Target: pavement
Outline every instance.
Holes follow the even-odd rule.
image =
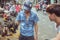
[[[50,39],[56,36],[57,32],[56,31],[55,23],[50,21],[48,17],[49,16],[43,13],[43,11],[38,11],[38,12],[36,12],[39,18],[39,22],[38,22],[38,40],[45,40],[45,39]],[[19,30],[18,29],[16,34],[13,34],[13,36],[6,37],[2,38],[2,40],[5,40],[5,39],[9,38],[10,40],[18,40],[19,37]],[[36,11],[35,8],[33,8],[33,11]],[[1,22],[2,20],[0,20]],[[1,40],[1,37],[0,40]],[[0,18],[0,19],[2,19]]]

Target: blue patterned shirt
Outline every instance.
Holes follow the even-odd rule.
[[[30,17],[29,15],[28,22],[25,15],[25,12],[24,11],[20,11],[20,14],[19,12],[16,18],[16,21],[20,21],[20,33],[25,36],[33,36],[34,34],[34,24],[37,23],[38,19],[39,20],[36,13],[32,11],[30,13]]]

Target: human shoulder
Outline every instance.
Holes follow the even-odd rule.
[[[37,16],[37,12],[33,11],[31,11],[31,13],[33,16]]]
[[[22,10],[17,14],[24,14],[24,11]]]
[[[19,12],[18,15],[23,16],[24,15],[24,11],[23,10]]]

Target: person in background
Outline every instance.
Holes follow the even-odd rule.
[[[20,12],[22,7],[21,4],[17,3],[15,7],[16,9],[16,13],[19,13]]]
[[[35,7],[37,11],[39,11],[39,7],[40,7],[38,2]]]
[[[60,4],[51,4],[47,6],[46,11],[48,14],[50,20],[56,22],[57,26],[57,33],[56,37],[55,37],[52,39],[50,40],[60,40]]]
[[[19,40],[38,40],[38,24],[37,23],[39,19],[38,18],[37,14],[35,12],[31,11],[32,6],[32,2],[28,1],[27,1],[24,3],[23,10],[19,12],[16,18],[16,24],[19,25],[20,23],[20,35]]]
[[[15,9],[16,1],[12,1],[10,2],[11,6],[10,4],[10,10],[9,8],[10,15],[15,16],[16,12],[16,7]]]
[[[42,10],[45,15],[46,13],[46,9],[47,5],[44,3],[42,6]]]
[[[8,11],[9,11],[9,4],[7,2],[4,6],[4,9]]]

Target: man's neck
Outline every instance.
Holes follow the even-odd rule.
[[[29,16],[30,14],[31,13],[26,13],[26,16]]]
[[[57,17],[56,22],[59,26],[60,24],[60,17]]]

